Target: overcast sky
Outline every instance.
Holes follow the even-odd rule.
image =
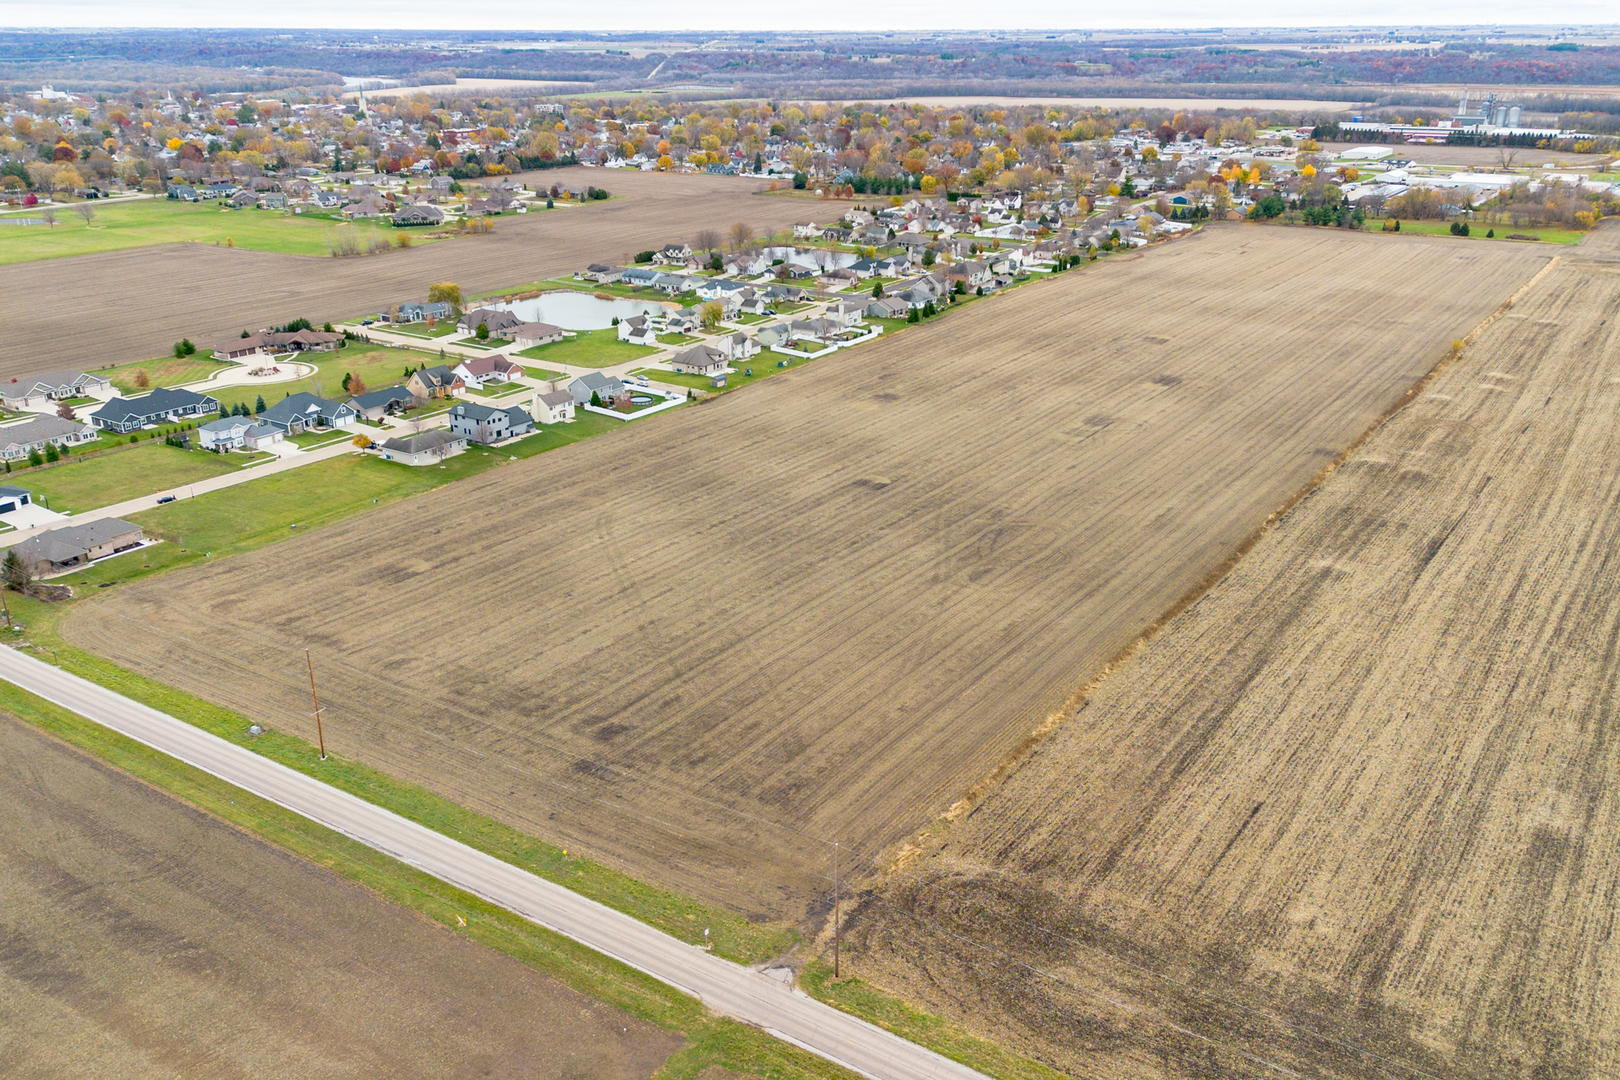
[[[610,4],[563,4],[489,0],[470,7],[431,0],[288,0],[271,4],[209,4],[163,0],[139,4],[86,0],[45,3],[34,0],[0,0],[0,27],[211,26],[432,29],[587,30],[766,30],[1001,29],[1009,17],[1025,28],[1209,26],[1213,17],[1230,26],[1290,26],[1365,25],[1613,24],[1620,20],[1617,0],[1561,0],[1547,5],[1505,0],[1369,0],[1348,7],[1344,14],[1291,0],[1257,0],[1230,8],[1177,0],[1146,6],[1048,0],[1028,0],[1013,7],[960,0],[885,0],[820,0],[768,6],[749,0],[706,0],[700,3],[671,3],[666,0],[617,0]]]

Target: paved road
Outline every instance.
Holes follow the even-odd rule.
[[[604,953],[700,999],[710,1010],[756,1026],[876,1080],[986,1080],[981,1074],[794,991],[766,975],[716,957],[613,910],[183,722],[10,648],[0,648],[0,676],[24,689],[324,825],[528,919]]]

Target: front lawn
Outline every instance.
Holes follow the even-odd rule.
[[[206,380],[219,370],[236,365],[211,359],[207,354],[212,344],[200,347],[197,354],[181,358],[164,358],[130,363],[98,369],[94,373],[110,380],[117,391],[125,395],[145,394],[149,389],[175,386]],[[137,379],[140,372],[145,372],[148,385],[144,388],[138,385]]]
[[[223,210],[218,202],[193,204],[161,198],[86,204],[95,206],[95,217],[88,226],[70,207],[57,207],[57,225],[0,229],[0,265],[178,242],[190,242],[307,256],[330,256],[332,234],[341,227],[354,231],[364,247],[378,231],[391,239],[393,230],[384,224],[367,221],[346,225],[330,218],[253,209]]]
[[[507,346],[509,342],[493,337],[485,339],[480,339],[474,336],[457,339],[451,343],[456,345],[470,348],[486,350],[497,349]]]
[[[376,329],[387,332],[432,340],[439,339],[453,335],[457,332],[457,325],[454,321],[443,320],[430,327],[426,322],[399,324],[379,323],[368,329]]]
[[[12,474],[11,482],[34,492],[52,510],[63,513],[79,513],[130,499],[182,487],[186,484],[237,471],[246,459],[239,455],[218,455],[198,449],[179,449],[154,439],[133,447],[99,453],[56,466]]]
[[[700,343],[703,339],[698,336],[675,333],[671,334],[657,335],[655,340],[672,347],[682,347]]]
[[[540,359],[551,363],[578,367],[601,368],[638,360],[661,351],[653,347],[632,345],[618,340],[616,327],[601,330],[579,331],[575,336],[556,343],[534,347],[516,354],[525,358]]]
[[[286,362],[301,362],[315,365],[318,371],[314,375],[298,381],[224,387],[207,392],[220,401],[222,410],[228,412],[238,402],[253,410],[260,395],[270,407],[293,393],[312,392],[332,400],[345,401],[353,395],[343,390],[344,374],[358,376],[369,391],[403,384],[409,377],[405,370],[424,364],[430,367],[447,362],[429,354],[407,350],[383,348],[352,342],[347,347],[331,353],[302,353],[277,359]]]

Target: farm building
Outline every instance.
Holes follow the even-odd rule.
[[[19,543],[13,548],[36,575],[52,574],[139,546],[144,542],[144,535],[140,526],[117,518],[106,518],[82,524],[47,531]]]

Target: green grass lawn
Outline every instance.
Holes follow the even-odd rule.
[[[443,320],[430,327],[426,322],[399,324],[377,324],[376,328],[387,332],[433,340],[450,336],[458,332],[455,321]]]
[[[358,376],[370,391],[402,384],[406,381],[405,368],[426,364],[431,367],[441,362],[436,356],[423,352],[366,346],[360,343],[352,343],[335,353],[306,353],[294,358],[299,362],[314,364],[318,369],[315,375],[299,381],[253,385],[227,386],[208,392],[220,401],[223,410],[228,411],[239,402],[253,410],[261,394],[269,407],[291,394],[302,392],[314,392],[318,382],[323,396],[333,400],[347,400],[351,395],[342,390],[345,373]]]
[[[380,232],[392,240],[393,228],[369,220],[346,226],[331,218],[251,209],[221,210],[218,203],[193,204],[159,198],[98,206],[94,221],[87,226],[74,212],[58,209],[58,225],[0,229],[0,265],[177,242],[191,242],[235,246],[251,250],[310,256],[330,256],[330,235],[341,226],[356,231],[364,245],[373,233]]]
[[[1541,242],[1568,245],[1577,244],[1586,233],[1574,230],[1533,227],[1516,227],[1510,224],[1497,224],[1489,222],[1470,222],[1470,236],[1454,238],[1461,240],[1485,240],[1487,231],[1495,230],[1495,240],[1506,240],[1509,234],[1536,236]],[[1450,221],[1420,221],[1400,220],[1400,232],[1450,237]],[[1367,231],[1381,232],[1381,224],[1374,220],[1369,220],[1366,226]]]
[[[213,360],[206,354],[215,342],[205,346],[200,346],[197,354],[181,358],[170,357],[124,364],[95,370],[95,374],[109,379],[120,393],[127,395],[142,394],[153,388],[174,386],[205,380],[221,369],[233,366],[229,363]],[[146,372],[148,386],[144,389],[137,384],[139,372]]]
[[[747,326],[767,322],[774,321],[776,317],[774,316],[762,314],[752,314],[737,317],[728,321],[735,325]]]
[[[601,330],[579,331],[575,336],[553,344],[538,346],[517,354],[526,358],[543,360],[552,363],[572,366],[596,368],[611,366],[640,359],[660,351],[652,347],[632,345],[618,340],[616,327]]]
[[[470,348],[488,350],[498,349],[511,344],[498,338],[479,339],[473,336],[457,339],[452,343],[456,345]]]
[[[197,449],[185,450],[154,440],[126,449],[100,453],[52,467],[12,475],[11,482],[32,491],[57,512],[79,513],[125,500],[178,488],[193,482],[236,471],[248,458],[241,455],[218,455]]]
[[[679,347],[700,343],[703,339],[699,336],[680,334],[671,334],[657,335],[656,340],[668,346]]]

